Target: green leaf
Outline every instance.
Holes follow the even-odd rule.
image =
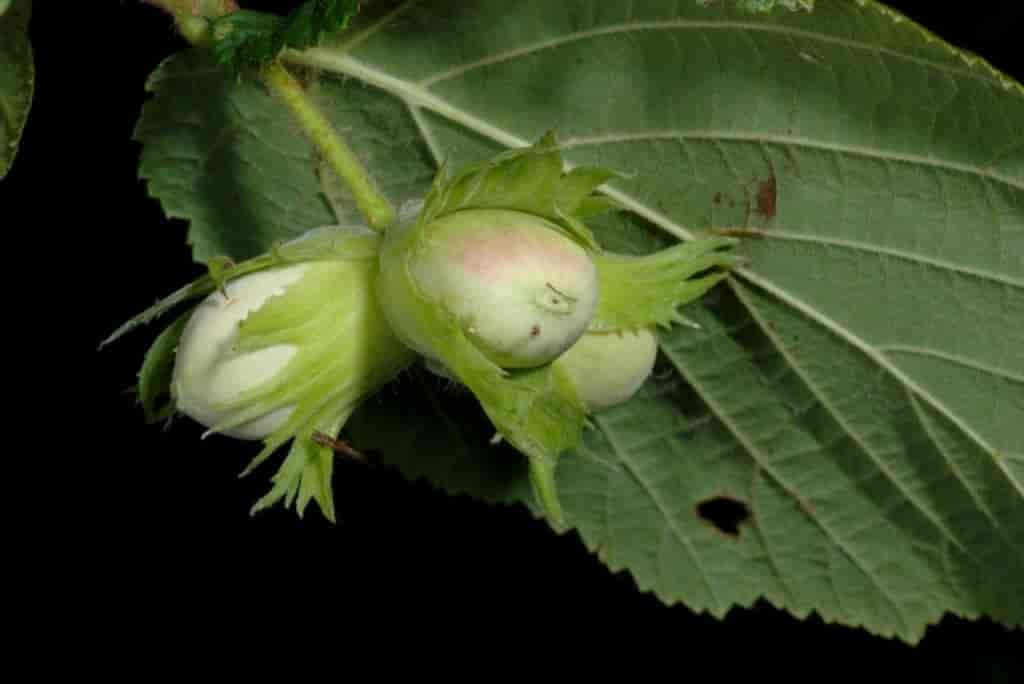
[[[13,162],[31,106],[34,87],[34,62],[27,31],[31,12],[31,0],[15,0],[0,7],[0,179],[6,176]]]
[[[146,88],[156,95],[145,105],[134,136],[144,144],[139,175],[148,181],[149,193],[159,199],[167,216],[189,219],[191,227],[188,238],[198,263],[226,254],[238,261],[264,253],[274,242],[296,237],[313,228],[333,224],[358,225],[362,219],[349,194],[340,192],[339,201],[347,202],[347,212],[337,216],[323,190],[319,160],[311,143],[292,122],[283,104],[269,96],[259,80],[250,74],[233,75],[216,67],[208,51],[191,50],[165,61],[150,78]],[[391,198],[401,202],[421,197],[437,170],[418,140],[418,132],[401,103],[379,97],[377,92],[358,83],[349,88],[312,87],[307,94],[356,148],[367,165],[391,169],[379,185]]]
[[[348,32],[288,60],[316,68],[323,106],[396,201],[426,194],[437,167],[461,168],[557,130],[567,168],[608,167],[623,173],[603,189],[627,214],[587,219],[604,247],[641,255],[722,226],[753,231],[738,249],[752,264],[682,312],[701,326],[661,333],[661,361],[652,379],[632,402],[595,416],[581,448],[561,458],[556,478],[566,521],[609,568],[627,570],[643,590],[718,616],[762,598],[790,611],[913,641],[946,612],[1024,625],[1024,121],[1024,88],[977,58],[960,52],[874,1],[819,0],[813,12],[743,13],[732,3],[674,2],[424,0],[373,3]],[[244,81],[226,86],[185,57],[163,67],[183,81],[158,80],[164,133],[144,135],[151,191],[191,221],[199,256],[213,243],[257,250],[287,231],[320,224],[314,160],[273,101]],[[532,504],[527,468],[509,449],[490,447],[465,417],[466,399],[400,386],[409,402],[372,401],[349,422],[356,445],[377,449],[409,475],[490,500]],[[735,529],[714,515],[716,503],[739,512]],[[187,92],[216,84],[216,107]]]
[[[316,45],[324,34],[340,30],[346,27],[359,10],[359,0],[309,0],[283,18],[266,13],[242,10],[231,13],[217,19],[213,27],[215,41],[212,47],[218,63],[234,69],[260,66],[274,59],[285,49],[301,49]]]

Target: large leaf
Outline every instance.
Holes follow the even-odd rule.
[[[424,193],[435,165],[476,163],[556,128],[572,166],[606,166],[622,172],[607,191],[628,213],[594,226],[608,248],[642,253],[717,225],[763,232],[740,246],[753,264],[685,314],[703,327],[663,333],[659,371],[635,400],[596,417],[582,449],[563,458],[557,475],[567,521],[609,567],[628,570],[642,589],[717,615],[763,597],[801,617],[815,610],[826,619],[913,641],[946,611],[1021,625],[1024,613],[1024,88],[872,1],[820,0],[813,11],[751,14],[730,3],[503,0],[375,2],[357,24],[334,43],[287,57],[316,70],[314,94],[396,201]],[[170,212],[190,218],[199,259],[221,250],[240,257],[327,218],[311,150],[273,100],[246,81],[225,81],[194,55],[175,59],[152,81],[158,93],[143,117],[144,172]],[[434,394],[407,380],[352,420],[358,444],[378,450],[409,474],[493,501],[529,501],[525,464],[510,451],[483,446],[486,438],[464,415],[466,397]]]
[[[0,180],[4,177],[13,162],[31,105],[34,86],[34,62],[27,31],[31,10],[31,0],[9,0],[0,3]]]

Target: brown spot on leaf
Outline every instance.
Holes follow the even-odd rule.
[[[539,325],[535,324],[534,324],[531,329],[530,335],[533,339],[534,338],[540,335],[541,330]]]
[[[721,192],[716,192],[713,198],[713,203],[719,206],[722,202],[722,196]]]
[[[777,197],[776,180],[773,174],[772,176],[765,180],[759,181],[756,199],[757,208],[757,212],[762,215],[765,219],[770,220],[774,218],[776,214],[777,204]]]

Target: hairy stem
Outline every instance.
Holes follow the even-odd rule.
[[[369,173],[330,122],[311,100],[302,86],[279,61],[274,61],[262,70],[261,76],[268,89],[282,100],[300,126],[334,172],[349,188],[359,209],[371,227],[382,231],[396,221],[397,214],[391,203],[376,187]],[[186,40],[195,45],[205,44],[211,37],[210,25],[212,20],[239,9],[235,0],[143,0],[170,13],[174,18],[177,28]]]
[[[338,177],[347,184],[354,197],[357,206],[372,228],[383,231],[397,219],[394,207],[377,189],[369,173],[324,115],[310,99],[301,85],[280,62],[274,61],[262,71],[263,79],[271,91],[281,98],[303,130]]]

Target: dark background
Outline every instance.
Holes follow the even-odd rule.
[[[812,618],[802,623],[766,605],[733,610],[724,622],[662,603],[637,591],[627,574],[613,574],[586,551],[576,536],[558,537],[519,508],[493,507],[441,494],[386,469],[338,465],[334,484],[340,524],[328,525],[311,506],[305,522],[280,509],[249,517],[249,505],[266,490],[270,468],[242,481],[235,476],[253,453],[253,446],[216,438],[199,442],[200,427],[182,419],[168,431],[145,425],[127,390],[156,328],[135,334],[100,354],[96,344],[121,322],[200,272],[184,244],[185,224],[167,220],[135,176],[139,150],[130,135],[144,99],[143,84],[155,65],[181,46],[168,21],[155,10],[127,1],[78,3],[37,2],[31,31],[37,60],[37,95],[21,152],[8,179],[0,185],[6,234],[42,263],[34,296],[65,303],[42,311],[56,332],[34,336],[32,347],[58,348],[25,395],[30,406],[64,404],[70,418],[46,421],[41,436],[46,447],[23,455],[32,471],[25,489],[60,518],[51,536],[37,540],[73,578],[68,599],[139,619],[252,615],[254,622],[301,623],[309,611],[339,623],[366,607],[391,623],[381,639],[432,625],[441,616],[486,632],[498,624],[529,623],[523,639],[554,640],[585,633],[595,640],[585,660],[601,659],[603,644],[658,628],[692,659],[713,645],[736,649],[768,640],[792,649],[793,658],[809,651],[835,658],[843,670],[872,672],[884,660],[888,674],[943,674],[969,681],[1024,681],[1024,641],[984,619],[976,623],[946,617],[916,649]],[[955,44],[976,52],[1018,79],[1024,79],[1024,63],[1019,46],[1024,25],[1021,0],[889,2]],[[51,275],[46,264],[59,255],[74,265]],[[297,2],[249,2],[247,7],[287,9]],[[776,652],[782,669],[790,665],[786,650]],[[12,226],[7,217],[20,215],[23,229]],[[290,617],[268,619],[281,610]]]

